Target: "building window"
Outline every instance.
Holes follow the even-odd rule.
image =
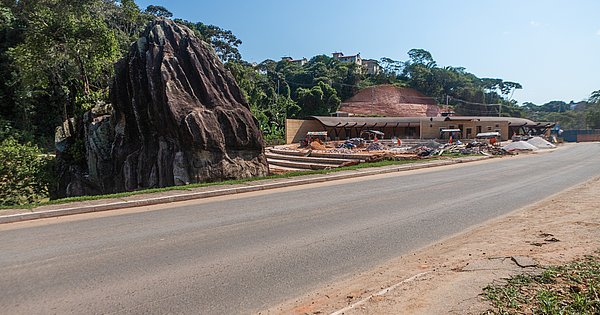
[[[489,125],[487,128],[488,131],[491,131],[492,129],[491,125],[490,127]]]
[[[408,127],[408,135],[409,137],[413,137],[416,136],[416,127]]]

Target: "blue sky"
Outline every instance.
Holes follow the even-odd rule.
[[[363,58],[377,59],[384,57],[405,61],[408,57],[406,53],[414,47],[429,50],[439,66],[462,66],[479,77],[499,78],[522,83],[523,89],[515,92],[514,98],[521,103],[529,101],[540,104],[553,100],[578,101],[588,98],[592,91],[600,90],[600,0],[566,0],[562,1],[544,0],[416,0],[412,1],[374,0],[300,0],[296,1],[250,0],[194,1],[172,0],[135,0],[142,9],[151,4],[164,6],[178,18],[212,24],[231,31],[244,43],[239,47],[244,60],[259,62],[267,58],[277,60],[286,55],[299,58],[341,51],[348,55],[359,52]]]

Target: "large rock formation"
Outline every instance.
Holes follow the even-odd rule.
[[[115,64],[115,78],[111,88],[112,113],[108,116],[106,109],[88,113],[84,118],[87,170],[84,184],[72,182],[63,188],[70,195],[124,191],[153,187],[161,187],[191,183],[265,175],[268,171],[261,134],[256,121],[250,113],[248,104],[232,76],[224,67],[208,44],[198,39],[190,29],[165,19],[153,21],[147,28],[142,37],[132,45],[127,56]],[[77,187],[89,187],[81,189],[68,189],[69,185]]]

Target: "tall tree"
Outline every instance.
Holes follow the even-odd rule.
[[[9,10],[19,28],[19,41],[6,50],[6,56],[15,67],[20,87],[21,94],[13,97],[13,105],[27,114],[17,128],[35,127],[35,132],[48,138],[53,137],[54,128],[68,117],[72,117],[95,104],[99,100],[106,100],[108,83],[112,74],[113,63],[118,59],[125,46],[121,41],[129,43],[130,36],[123,35],[129,22],[124,17],[129,9],[133,15],[137,7],[133,1],[83,0],[74,1],[62,0],[15,0],[3,2],[3,12]],[[131,24],[137,25],[138,20]]]
[[[147,7],[144,12],[147,14],[153,15],[154,16],[167,18],[171,18],[173,15],[169,10],[162,6],[151,5],[147,6]]]
[[[600,90],[592,92],[592,93],[589,99],[590,106],[586,111],[586,123],[589,128],[596,129],[600,129]]]

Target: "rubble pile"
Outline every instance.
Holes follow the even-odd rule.
[[[411,146],[403,146],[398,144],[397,141],[368,141],[362,138],[353,138],[339,142],[331,142],[326,145],[321,141],[317,139],[311,142],[307,145],[299,145],[298,150],[306,149],[322,151],[326,153],[339,154],[355,154],[363,152],[363,154],[378,155],[378,158],[373,158],[376,160],[380,159],[380,155],[386,158],[394,159],[415,158],[425,158],[435,156],[443,156],[444,154],[461,155],[507,155],[514,154],[513,151],[524,151],[528,148],[516,149],[511,147],[505,148],[485,142],[474,141],[463,143],[459,141],[445,144],[433,140],[421,143]],[[547,146],[547,141],[541,139],[537,140],[543,146]],[[383,150],[383,155],[379,154]]]
[[[541,137],[529,137],[519,140],[514,140],[503,146],[487,139],[469,140],[462,142],[458,140],[452,143],[443,143],[433,140],[426,141],[420,140],[408,140],[404,144],[396,139],[372,140],[367,140],[363,138],[354,138],[343,141],[330,141],[326,142],[316,138],[305,141],[300,144],[280,146],[271,149],[271,163],[278,163],[274,167],[286,166],[288,172],[293,165],[292,161],[305,160],[303,165],[299,166],[305,168],[309,165],[314,169],[314,167],[338,167],[367,162],[373,162],[385,160],[409,160],[435,158],[452,158],[469,155],[483,155],[487,156],[514,155],[523,152],[531,152],[539,150],[537,147],[547,149],[557,147]],[[293,155],[291,161],[283,162],[277,159],[282,159],[281,155]],[[341,162],[333,166],[320,165],[338,160]]]
[[[326,147],[321,141],[315,140],[316,141],[312,141],[309,146],[312,150],[324,150],[328,149]]]
[[[388,149],[385,146],[378,142],[372,142],[366,147],[366,151],[380,151]]]

